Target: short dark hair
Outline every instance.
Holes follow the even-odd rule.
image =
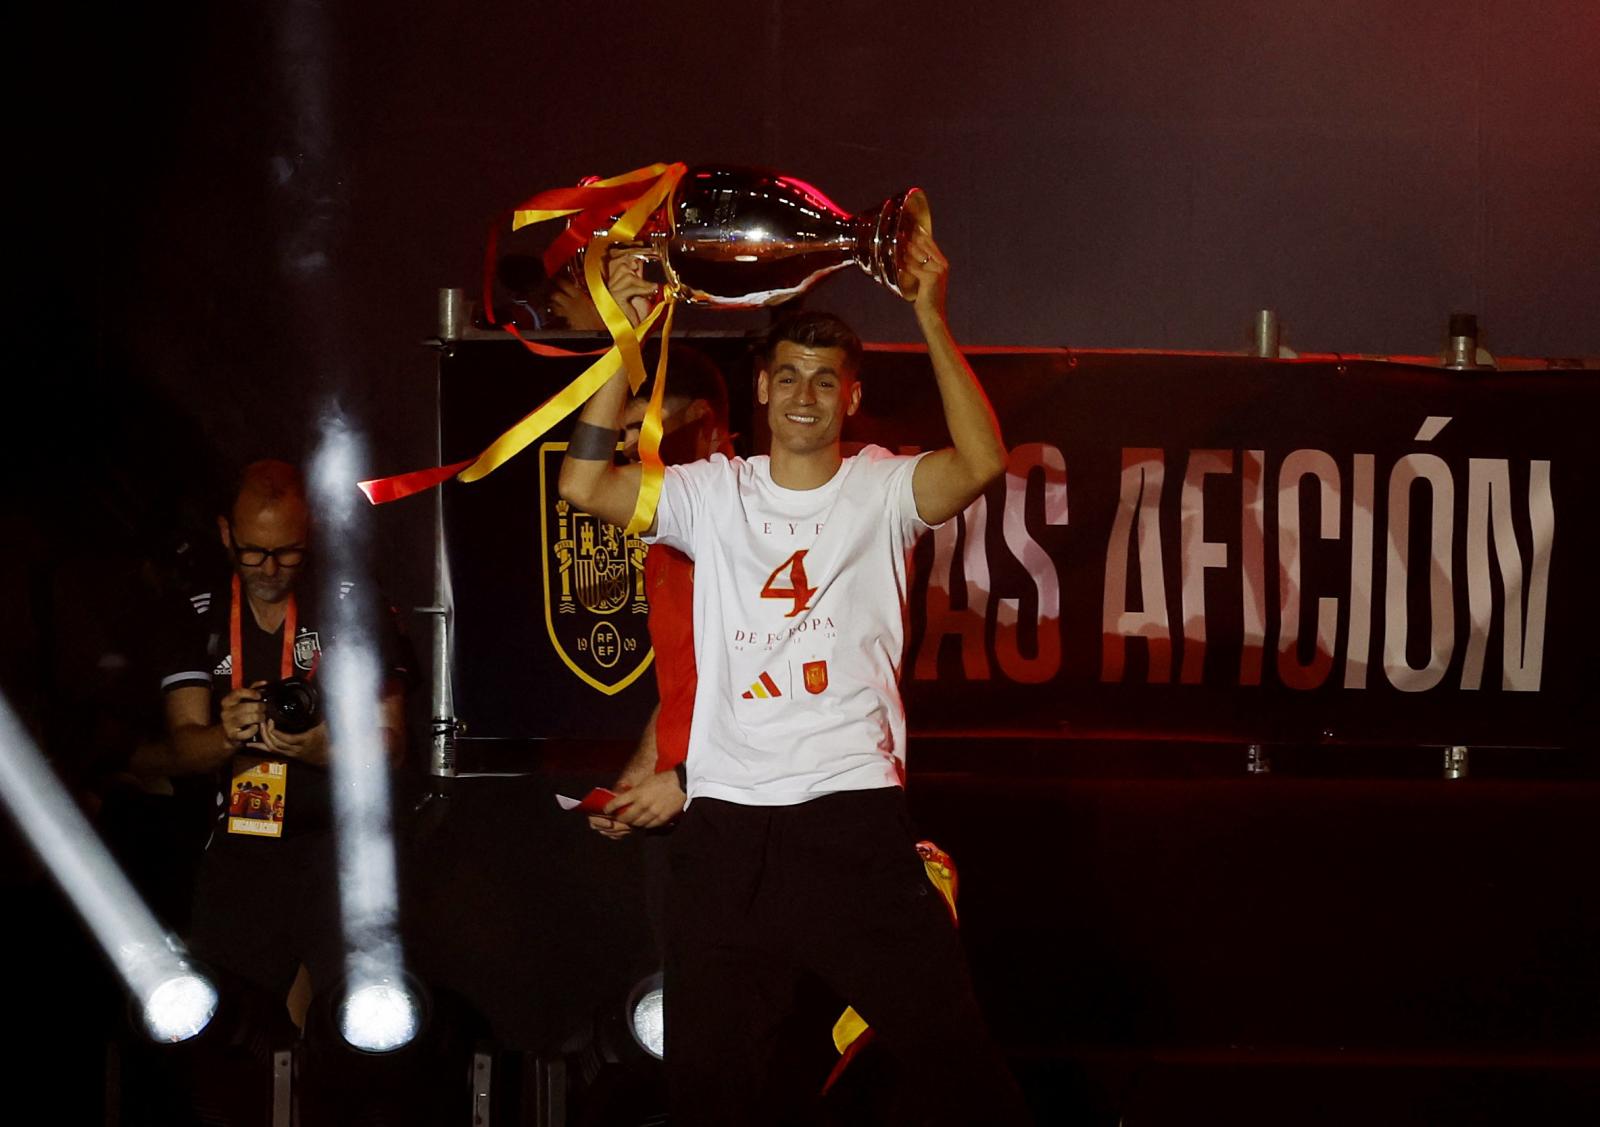
[[[773,324],[766,335],[761,352],[763,364],[770,365],[778,345],[786,341],[809,348],[838,348],[844,352],[852,375],[859,372],[863,351],[860,339],[848,324],[834,314],[816,311],[795,311],[780,316]]]

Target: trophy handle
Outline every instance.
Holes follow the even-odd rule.
[[[912,237],[919,226],[932,234],[931,210],[926,194],[919,188],[913,188],[888,200],[881,207],[874,246],[874,269],[869,270],[889,288],[909,302],[915,299],[918,287],[916,277],[902,270]]]

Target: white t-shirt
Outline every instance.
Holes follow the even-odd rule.
[[[772,482],[768,457],[708,460],[667,468],[652,541],[676,547],[695,559],[694,612],[698,681],[686,768],[689,798],[709,797],[750,805],[790,805],[831,793],[904,784],[905,721],[898,683],[904,651],[909,552],[927,526],[917,514],[911,481],[917,460],[870,445],[847,459],[829,482],[813,490],[789,490]]]

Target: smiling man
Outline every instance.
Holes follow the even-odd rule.
[[[1019,1097],[984,1030],[949,913],[925,877],[904,805],[906,722],[899,692],[910,551],[923,532],[961,512],[1003,470],[1006,454],[993,412],[949,332],[944,311],[948,264],[927,232],[917,233],[904,264],[953,444],[931,453],[904,458],[872,445],[845,459],[840,430],[862,401],[860,341],[842,320],[807,312],[778,320],[762,354],[757,390],[773,435],[769,457],[709,459],[669,468],[649,540],[678,548],[695,560],[694,629],[698,676],[686,771],[689,803],[671,840],[666,979],[669,1081],[674,1122],[740,1125],[774,1122],[788,1114],[773,1091],[775,1039],[801,972],[812,971],[855,1006],[927,1100],[919,1114],[935,1122],[1001,1124],[1026,1120]],[[561,471],[562,496],[603,519],[622,525],[632,513],[640,482],[639,467],[614,465],[612,452],[628,389],[619,375],[585,404]]]

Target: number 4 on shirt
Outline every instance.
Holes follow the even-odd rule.
[[[811,597],[815,594],[817,589],[809,586],[804,565],[805,550],[798,550],[770,573],[760,593],[762,598],[793,600],[793,606],[784,617],[793,617],[809,609]],[[788,586],[779,586],[786,581]]]

